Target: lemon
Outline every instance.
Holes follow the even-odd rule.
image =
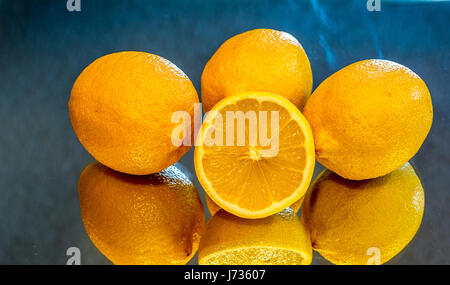
[[[303,47],[295,37],[285,32],[271,29],[256,29],[236,35],[224,42],[214,54],[204,68],[201,79],[201,91],[202,103],[205,111],[209,111],[220,101],[224,98],[239,93],[252,91],[267,92],[278,94],[286,98],[301,110],[311,93],[313,80],[309,59]]]
[[[218,206],[235,215],[251,219],[266,217],[276,213],[288,207],[303,197],[311,181],[315,162],[314,145],[312,133],[309,124],[303,115],[290,101],[283,97],[275,94],[263,92],[244,92],[225,98],[214,107],[204,121],[197,140],[200,144],[195,147],[194,160],[197,177],[208,195]],[[254,114],[253,119],[237,120],[229,121],[229,114],[239,114]],[[271,134],[267,144],[262,143],[260,139],[263,131]],[[239,144],[238,126],[244,127],[242,144]],[[218,134],[219,141],[208,144],[211,134],[216,138],[216,133],[223,133],[222,137]],[[255,137],[260,137],[254,144],[250,143],[251,132],[255,129]],[[266,113],[266,125],[260,115]]]
[[[305,106],[304,113],[313,130],[317,160],[328,169],[347,179],[356,180],[375,178],[389,173],[402,166],[414,156],[420,148],[431,128],[433,117],[433,109],[429,91],[423,80],[409,68],[394,62],[385,60],[364,60],[350,65],[336,72],[319,85]]]

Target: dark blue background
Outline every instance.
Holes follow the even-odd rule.
[[[70,123],[67,104],[73,82],[86,65],[104,54],[126,50],[146,51],[165,57],[180,67],[192,80],[196,88],[200,91],[200,75],[205,64],[221,43],[233,35],[255,28],[272,28],[289,32],[301,42],[311,61],[315,87],[335,71],[355,61],[370,58],[385,58],[406,65],[422,77],[430,89],[434,108],[434,120],[432,130],[422,148],[413,160],[426,190],[426,207],[421,229],[407,249],[389,263],[398,264],[425,264],[450,263],[450,183],[449,117],[450,47],[450,2],[419,4],[395,4],[382,2],[382,12],[367,12],[366,1],[327,1],[323,0],[299,1],[108,1],[81,0],[82,12],[67,12],[66,0],[38,1],[0,0],[0,263],[5,264],[64,264],[66,260],[65,251],[70,245],[81,248],[83,264],[108,263],[107,259],[94,247],[85,233],[80,217],[77,189],[78,174],[93,160],[78,142]],[[192,150],[181,161],[182,165],[193,173]],[[313,263],[327,263],[316,255]],[[195,184],[201,189],[194,175]]]

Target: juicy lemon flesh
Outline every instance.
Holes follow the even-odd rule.
[[[256,95],[252,98],[249,94],[250,98],[237,100],[215,111],[221,114],[223,131],[223,145],[202,146],[201,155],[202,172],[208,181],[204,187],[213,201],[228,211],[242,217],[255,218],[270,215],[287,207],[301,198],[306,191],[307,183],[311,178],[314,161],[312,137],[308,144],[304,133],[311,134],[306,120],[302,121],[293,117],[292,110],[287,109],[276,102],[265,100],[263,94]],[[245,120],[245,143],[239,146],[237,120],[234,120],[234,134],[232,142],[227,135],[227,129],[231,134],[231,130],[226,118],[227,112],[236,110],[244,112],[253,111],[257,114],[261,114],[260,111],[266,111],[267,117],[267,125],[260,121],[260,117],[256,116],[253,126],[262,124],[263,128],[255,128],[260,131],[265,129],[263,125],[267,126],[267,138],[273,138],[278,130],[278,146],[273,146],[277,143],[272,139],[272,145],[266,143],[262,144],[259,138],[255,141],[250,141],[250,137],[254,137],[249,130],[251,120]],[[203,133],[211,133],[213,128],[220,125],[216,120],[217,116],[213,113],[214,119],[206,120],[203,126]],[[272,128],[272,111],[278,112],[278,124],[274,123]],[[227,138],[233,143],[227,144]],[[298,188],[304,188],[297,192]]]

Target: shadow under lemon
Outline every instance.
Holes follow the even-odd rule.
[[[142,176],[134,176],[120,173],[106,167],[99,163],[93,163],[84,170],[79,179],[79,194],[82,219],[88,235],[97,248],[110,260],[115,264],[186,264],[194,255],[197,251],[202,231],[205,223],[203,206],[196,188],[184,173],[173,165],[158,173]]]
[[[419,228],[422,220],[424,208],[424,191],[419,178],[410,164],[407,163],[400,168],[384,176],[368,180],[355,181],[347,180],[328,170],[324,170],[315,180],[306,194],[302,209],[302,220],[310,233],[313,249],[320,253],[327,260],[335,264],[359,265],[370,264],[382,264],[390,260],[408,245],[415,235]]]

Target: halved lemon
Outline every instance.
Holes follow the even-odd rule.
[[[208,113],[197,136],[194,158],[195,167],[198,178],[208,195],[218,206],[235,215],[240,217],[256,219],[269,216],[281,211],[300,199],[305,193],[310,183],[313,173],[315,160],[313,136],[309,124],[301,113],[293,104],[283,97],[274,94],[261,92],[245,92],[223,99]]]

